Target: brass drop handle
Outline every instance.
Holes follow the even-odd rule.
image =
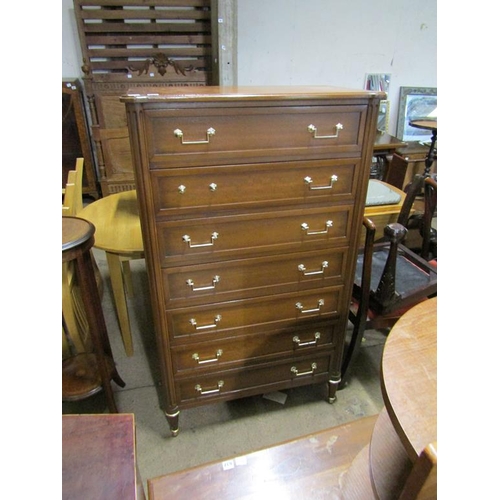
[[[217,362],[223,353],[223,349],[218,349],[216,352],[216,357],[202,360],[201,361],[198,353],[194,353],[191,358],[196,361],[199,365],[204,364],[210,363]]]
[[[339,137],[339,131],[343,129],[343,124],[339,123],[335,126],[336,132],[334,135],[322,135],[324,136],[317,135],[317,127],[311,123],[308,127],[308,131],[312,134],[315,139],[334,139]]]
[[[175,129],[174,131],[174,135],[179,138],[181,139],[181,144],[186,145],[206,144],[210,142],[210,137],[214,135],[215,135],[215,129],[211,127],[207,129],[206,134],[206,139],[202,140],[185,141],[183,135],[184,135],[182,130],[180,129]]]
[[[299,264],[298,266],[298,270],[303,273],[304,276],[309,276],[321,274],[324,274],[324,270],[328,267],[328,261],[323,261],[321,265],[321,269],[316,271],[306,271],[306,268],[304,264]]]
[[[316,363],[312,363],[311,365],[311,369],[307,371],[301,372],[294,366],[291,367],[291,372],[297,377],[309,375],[313,375],[316,369],[317,369],[317,365]]]
[[[213,246],[215,241],[218,237],[220,235],[216,232],[213,232],[211,236],[211,241],[206,243],[202,243],[194,244],[191,242],[191,238],[189,235],[185,235],[182,237],[183,241],[187,243],[190,248],[197,248],[204,247]]]
[[[338,181],[338,176],[333,174],[330,178],[330,183],[329,185],[321,186],[313,186],[313,179],[309,176],[304,177],[304,182],[309,186],[309,190],[323,190],[332,189],[334,184],[334,183]]]
[[[195,288],[193,279],[188,279],[186,282],[187,285],[191,287],[192,291],[196,292],[197,291],[204,291],[208,290],[215,289],[216,284],[220,282],[220,276],[216,275],[215,275],[212,280],[212,285],[201,286]]]
[[[224,385],[224,381],[220,380],[217,384],[217,388],[213,389],[204,390],[199,383],[195,385],[195,390],[201,394],[199,395],[205,395],[219,393]]]
[[[214,323],[206,325],[198,326],[195,318],[191,318],[189,321],[190,324],[195,327],[196,330],[204,330],[209,329],[216,328],[221,320],[221,315],[217,314],[214,318]]]
[[[294,336],[292,340],[299,347],[309,346],[313,345],[317,345],[319,340],[321,336],[320,332],[315,332],[314,336],[314,340],[302,342],[299,336]]]
[[[178,186],[178,190],[179,194],[185,194],[186,192],[186,186],[181,184],[181,185]],[[214,192],[217,190],[217,186],[218,187],[216,183],[210,183],[209,186],[210,191]]]
[[[308,309],[304,309],[302,303],[298,302],[296,304],[296,309],[297,309],[303,314],[311,313],[316,312],[320,312],[322,306],[324,306],[324,301],[323,299],[319,299],[316,308]]]
[[[333,221],[328,219],[325,223],[325,229],[323,230],[310,230],[308,223],[305,222],[301,224],[301,226],[302,230],[306,232],[307,235],[311,235],[326,234],[328,233],[329,228],[333,227]]]

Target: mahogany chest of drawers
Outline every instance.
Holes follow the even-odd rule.
[[[184,408],[316,383],[326,383],[329,402],[333,402],[340,379],[340,370],[354,268],[375,135],[378,107],[383,93],[320,87],[189,87],[131,91],[121,99],[126,106],[131,145],[164,392],[164,408],[173,436],[179,431],[179,411]]]

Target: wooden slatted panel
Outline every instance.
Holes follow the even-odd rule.
[[[156,74],[163,76],[167,70],[171,73],[187,76],[191,73],[210,73],[212,54],[212,13],[210,0],[74,0],[75,12],[84,62],[83,70],[87,76],[105,75],[126,77]]]

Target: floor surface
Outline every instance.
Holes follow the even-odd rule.
[[[326,400],[326,386],[322,384],[289,390],[273,395],[256,396],[182,411],[180,415],[180,431],[177,437],[171,436],[165,416],[160,408],[157,389],[160,382],[145,265],[144,260],[131,261],[134,295],[128,299],[129,312],[135,351],[133,356],[126,357],[110,291],[109,276],[104,252],[93,249],[104,283],[103,308],[114,356],[120,376],[127,383],[123,389],[113,384],[118,411],[135,414],[138,466],[145,490],[147,479],[212,461],[247,453],[291,439],[378,413],[383,405],[379,379],[380,360],[386,336],[380,332],[368,330],[350,382],[346,388],[337,392],[337,400],[331,405]],[[108,413],[102,392],[84,401],[62,404],[62,413]],[[274,399],[286,399],[281,403]]]

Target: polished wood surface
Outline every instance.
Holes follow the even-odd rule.
[[[113,194],[89,204],[78,215],[93,223],[96,228],[94,246],[106,252],[114,298],[125,348],[128,355],[133,355],[133,348],[126,297],[133,292],[126,258],[144,258],[143,246],[136,190],[131,190]],[[196,283],[202,283],[199,279],[212,281],[215,272],[200,264],[198,272],[191,270],[176,274],[168,282],[171,287],[171,298],[185,298],[190,289],[186,285],[187,279],[191,279]],[[389,223],[395,221],[404,201],[405,193],[392,186],[390,187],[401,195],[401,201],[395,204],[365,207],[365,213],[382,228]],[[262,273],[264,262],[253,262],[253,269],[250,279],[257,280],[260,275],[267,280],[268,272]],[[335,257],[330,255],[326,279],[336,274]],[[309,268],[327,259],[320,255],[314,259],[306,257],[305,263]],[[217,287],[219,291],[227,290],[230,283],[237,285],[231,277],[226,275],[223,283]],[[182,237],[186,229],[182,226],[181,230],[179,254],[184,255]],[[206,238],[206,225],[202,223],[200,238]],[[158,204],[158,212],[169,211],[167,206]],[[276,268],[277,264],[274,260],[269,263],[269,271]],[[191,203],[199,202],[200,197],[193,196]],[[239,275],[244,264],[240,261],[238,265]],[[277,274],[284,282],[286,274]],[[339,190],[346,189],[341,182]],[[199,204],[203,209],[209,203]],[[195,260],[199,263],[200,256],[196,255]],[[213,296],[213,294],[206,292],[204,296]],[[188,200],[191,195],[186,194]],[[260,273],[255,273],[258,268]],[[326,162],[320,162],[321,166]],[[179,183],[175,183],[176,189]]]
[[[284,85],[264,86],[219,86],[195,87],[166,87],[158,88],[154,87],[130,88],[126,94],[122,97],[120,101],[133,103],[137,102],[137,96],[142,101],[150,103],[160,102],[174,99],[178,102],[207,102],[216,100],[221,101],[253,102],[257,100],[268,101],[274,98],[288,103],[292,100],[315,99],[326,99],[335,100],[339,98],[359,98],[364,99],[369,95],[380,98],[385,98],[385,92],[369,92],[362,90],[340,87],[328,86],[293,85],[295,86]]]
[[[403,315],[393,328],[386,342],[382,360],[382,388],[384,401],[394,426],[412,461],[415,461],[425,447],[429,444],[437,441],[437,298],[433,298],[419,304]]]
[[[436,361],[437,317],[437,297],[416,305],[401,317],[391,330],[385,345],[382,359],[381,380],[385,405],[376,422],[370,442],[358,455],[344,477],[343,494],[346,499],[357,498],[365,500],[378,499],[382,500],[396,498],[403,500],[417,499],[429,500],[437,498],[437,365]]]
[[[136,190],[131,190],[111,195],[88,204],[78,215],[78,216],[87,220],[93,223],[96,229],[95,234],[95,246],[107,252],[123,255],[128,254],[135,254],[143,251],[143,246],[137,201]]]
[[[376,131],[377,108],[384,93],[326,87],[281,87],[210,87],[130,90],[122,99],[126,105],[151,296],[167,419],[173,435],[177,435],[180,409],[314,383],[326,383],[329,402],[335,402],[350,295],[343,292],[351,287],[355,253],[351,249],[357,248]],[[253,285],[248,279],[221,293],[218,284],[226,282],[225,270],[244,260],[247,267],[259,260],[280,262],[295,253],[296,257],[288,274],[294,280],[283,283],[276,272],[269,273],[267,282]],[[325,268],[321,260],[311,265],[317,279],[303,273],[302,255],[337,249],[344,251],[345,260],[331,287],[322,280]],[[271,353],[261,346],[250,357],[228,358],[226,352],[238,355],[234,348],[235,336],[244,342],[273,332],[282,339],[282,345]],[[209,267],[199,286],[190,287],[191,275],[181,287],[188,293],[174,302],[170,300],[171,274],[196,270],[205,265]],[[331,342],[295,342],[294,337],[313,339],[319,328],[327,326],[332,329]],[[198,364],[180,371],[176,369],[178,351],[189,351]],[[200,360],[198,351],[210,345],[222,355]]]
[[[437,119],[420,119],[418,120],[411,120],[410,122],[410,126],[421,129],[428,130],[436,130],[437,128]]]
[[[353,460],[369,439],[377,417],[370,416],[245,455],[234,457],[148,480],[148,492],[150,500],[184,499],[211,500],[216,498],[220,500],[274,498],[278,499],[289,498],[316,500],[328,498],[340,498],[342,479]]]
[[[95,225],[95,241],[94,246],[105,251],[107,260],[113,294],[123,341],[126,353],[130,357],[133,353],[133,345],[128,312],[126,294],[133,295],[133,290],[130,272],[129,260],[144,258],[141,228],[138,210],[136,191],[132,190],[110,195],[95,201],[86,206],[78,215]]]
[[[398,148],[405,147],[407,143],[391,135],[386,133],[378,132],[375,139],[374,148],[374,153],[381,151],[385,151],[389,154],[393,152]]]
[[[62,499],[67,500],[140,500],[145,498],[143,487],[137,471],[137,464],[135,440],[134,414],[120,414],[106,415],[62,415]]]

